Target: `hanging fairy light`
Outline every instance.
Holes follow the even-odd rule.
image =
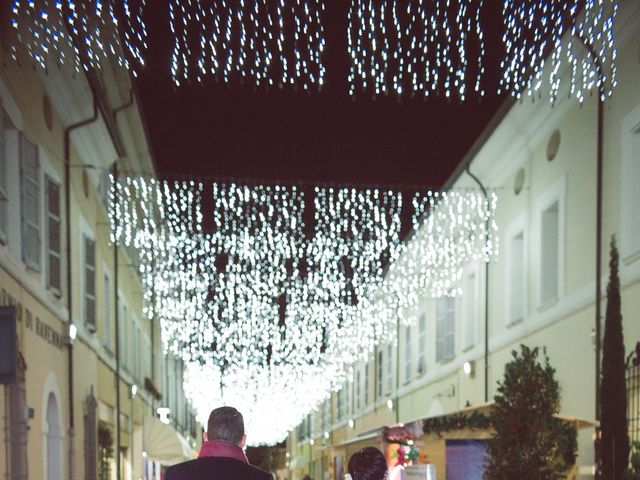
[[[348,16],[348,51],[351,61],[349,77],[349,92],[352,96],[358,91],[371,92],[377,95],[386,93],[431,95],[440,94],[448,98],[455,95],[463,101],[470,89],[479,95],[485,95],[481,82],[484,72],[483,64],[485,52],[484,35],[480,22],[481,0],[436,0],[429,2],[417,0],[402,1],[396,0],[385,0],[378,2],[367,0],[352,0]]]
[[[403,195],[392,190],[318,187],[308,194],[295,186],[267,185],[250,186],[233,183],[173,182],[127,177],[112,182],[110,216],[112,241],[138,250],[146,313],[159,319],[163,344],[187,363],[187,391],[204,416],[216,402],[239,404],[252,423],[253,444],[280,441],[305,415],[344,381],[348,365],[367,356],[382,338],[393,338],[400,310],[415,303],[420,295],[454,295],[459,284],[459,271],[466,261],[489,261],[497,252],[497,234],[493,220],[496,197],[485,198],[475,191],[416,193],[412,208],[414,235],[406,245],[400,241]],[[203,375],[216,382],[202,382]]]
[[[71,0],[12,0],[10,14],[10,21],[15,33],[14,42],[11,48],[13,58],[17,59],[19,45],[23,46],[29,55],[43,68],[52,65],[72,64],[76,70],[87,70],[91,68],[99,68],[108,57],[114,58],[117,64],[131,71],[134,75],[144,62],[143,57],[146,50],[147,32],[142,16],[145,8],[145,0],[102,0],[79,1]],[[119,38],[122,32],[124,41]]]
[[[173,81],[177,85],[192,81],[201,82],[208,77],[215,77],[227,83],[234,79],[246,80],[258,86],[291,85],[305,89],[320,88],[324,83],[325,70],[322,60],[325,44],[322,16],[325,8],[323,0],[276,0],[234,1],[230,0],[215,2],[200,0],[170,0],[169,5],[170,28],[173,36],[173,47],[171,59],[171,70]]]
[[[611,95],[616,85],[616,52],[613,30],[613,24],[619,8],[619,0],[576,0],[569,2],[562,0],[529,0],[523,1],[507,0],[502,4],[506,28],[503,38],[506,52],[501,64],[502,73],[499,92],[509,92],[516,97],[541,95],[543,88],[549,88],[549,98],[553,103],[557,99],[563,80],[567,84],[568,95],[582,103],[587,92],[596,90],[603,100]]]

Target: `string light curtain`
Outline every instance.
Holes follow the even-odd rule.
[[[216,77],[226,83],[234,79],[245,80],[259,86],[269,85],[294,86],[304,89],[319,88],[323,85],[325,73],[322,57],[325,46],[323,23],[324,2],[320,0],[223,0],[219,1],[203,0],[169,0],[170,25],[173,38],[173,49],[171,59],[171,73],[174,82],[177,86],[190,81],[202,82],[208,77]]]
[[[454,96],[463,101],[470,90],[481,96],[485,94],[482,84],[485,51],[484,36],[480,20],[483,0],[410,0],[406,1],[394,0],[373,1],[369,0],[352,0],[348,16],[348,50],[351,60],[349,78],[349,93],[353,95],[360,91],[377,95],[391,93],[428,95],[437,94],[448,98]]]
[[[11,49],[14,59],[18,58],[18,46],[23,45],[29,55],[42,67],[70,64],[78,71],[99,68],[108,57],[114,58],[117,64],[129,70],[136,75],[144,63],[144,57],[147,47],[147,34],[143,16],[147,0],[12,0],[10,18],[14,33]]]
[[[291,86],[305,90],[320,89],[327,78],[323,59],[326,43],[324,28],[326,21],[324,0],[169,0],[168,5],[172,47],[170,67],[173,81],[177,85],[214,78],[228,84],[235,80],[259,86]],[[484,96],[485,41],[482,23],[483,0],[351,0],[348,11],[347,47],[350,63],[348,77],[349,93],[438,95],[464,100],[471,94]],[[518,96],[540,96],[547,87],[550,100],[555,103],[564,82],[568,96],[583,102],[587,93],[597,91],[603,99],[611,95],[616,85],[614,24],[620,0],[506,0],[502,2],[504,56],[501,62],[498,92]],[[145,20],[146,0],[12,0],[10,18],[14,33],[11,50],[15,59],[18,55],[18,45],[24,45],[29,55],[41,66],[70,63],[78,70],[99,67],[108,56],[137,75],[144,64],[147,42]]]
[[[472,258],[488,261],[496,254],[497,233],[493,221],[496,197],[485,198],[475,190],[441,195],[434,192],[416,192],[412,209],[413,224],[426,234],[415,234],[407,244],[400,241],[403,202],[401,193],[391,190],[317,187],[307,195],[295,186],[262,185],[252,186],[229,183],[206,184],[194,181],[165,182],[130,177],[113,184],[110,214],[112,242],[135,247],[139,251],[141,277],[145,288],[145,313],[160,320],[163,344],[188,364],[187,389],[204,418],[216,403],[246,404],[256,443],[278,442],[313,408],[344,381],[350,365],[368,355],[379,341],[394,338],[398,316],[425,295],[456,295],[459,269]],[[405,266],[400,259],[417,255],[429,257]],[[213,381],[201,382],[208,375]]]
[[[582,103],[587,93],[595,91],[604,100],[612,94],[616,84],[616,51],[614,39],[614,23],[619,7],[618,0],[505,0],[502,5],[506,28],[503,37],[506,53],[501,63],[502,75],[499,92],[506,92],[518,97],[542,95],[543,88],[549,88],[549,98],[553,103],[557,99],[563,82],[569,84],[566,88],[569,98],[575,98]]]

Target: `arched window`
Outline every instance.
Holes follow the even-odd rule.
[[[47,464],[47,480],[61,480],[62,452],[62,444],[60,423],[58,405],[55,395],[53,393],[49,393],[47,404],[46,418],[47,424],[46,446]]]

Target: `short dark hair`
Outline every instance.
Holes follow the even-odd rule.
[[[239,444],[245,434],[244,429],[244,423],[242,414],[234,407],[224,406],[214,409],[211,413],[208,420],[207,436],[208,440],[220,440],[235,445]]]
[[[388,468],[386,460],[383,454],[377,448],[371,447],[366,447],[353,454],[349,460],[348,465],[348,470],[353,480],[382,480],[386,478],[388,472]]]

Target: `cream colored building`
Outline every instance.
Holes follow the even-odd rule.
[[[498,258],[488,266],[488,293],[484,264],[466,266],[462,297],[435,300],[424,297],[414,315],[413,326],[399,327],[399,343],[382,343],[367,363],[355,366],[351,382],[316,410],[288,439],[291,478],[297,479],[308,473],[315,480],[333,478],[355,450],[368,445],[381,446],[378,438],[382,427],[461,411],[468,405],[479,407],[492,399],[512,351],[522,344],[545,347],[561,388],[561,413],[587,419],[595,419],[595,349],[594,345],[596,257],[597,99],[595,94],[580,105],[565,94],[553,107],[546,99],[506,104],[449,181],[447,189],[479,187],[465,170],[467,166],[487,189],[494,189],[498,195],[497,220],[501,245]],[[640,2],[623,0],[616,27],[618,86],[604,104],[603,139],[602,317],[605,311],[610,238],[615,234],[621,253],[620,271],[625,343],[629,353],[640,337]],[[594,464],[593,427],[580,430],[576,474],[581,478],[591,478]],[[474,372],[468,376],[462,369],[466,361]],[[485,338],[488,338],[487,369],[485,378]],[[485,331],[485,306],[489,328]]]
[[[136,92],[126,71],[107,63],[100,71],[76,72],[65,66],[43,70],[22,54],[16,63],[5,50],[0,52],[0,306],[15,306],[19,364],[18,383],[3,386],[0,407],[4,422],[0,473],[8,479],[33,479],[160,478],[160,464],[190,458],[201,433],[190,404],[184,400],[181,362],[161,353],[159,328],[143,314],[141,285],[133,252],[114,248],[109,241],[109,173],[116,167],[120,172],[156,176],[155,169]],[[159,420],[157,409],[164,408],[166,425]],[[70,336],[71,324],[77,332],[75,340]],[[109,442],[114,454],[107,455]]]

